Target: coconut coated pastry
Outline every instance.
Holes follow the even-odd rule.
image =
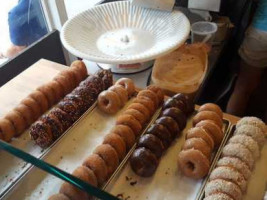
[[[260,119],[256,117],[243,117],[242,119],[237,122],[236,127],[237,129],[242,126],[245,125],[250,125],[255,126],[261,129],[264,134],[265,132],[265,137],[267,134],[267,128],[265,123]]]
[[[228,195],[224,193],[216,193],[214,194],[213,194],[209,196],[204,198],[204,200],[235,200]]]

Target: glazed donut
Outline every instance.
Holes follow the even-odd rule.
[[[192,102],[192,98],[188,98],[190,97],[181,93],[177,93],[179,94],[175,94],[172,98],[177,100],[181,100],[186,106],[186,114],[188,115],[190,114],[195,110],[193,100]]]
[[[27,122],[26,121],[20,113],[14,110],[10,111],[5,117],[5,119],[9,120],[13,125],[13,127],[14,127],[16,131],[14,136],[16,137],[20,135],[21,135],[21,133],[25,130],[27,126]]]
[[[133,109],[137,110],[143,114],[145,117],[147,122],[150,118],[150,112],[143,104],[139,103],[131,103],[133,104],[129,104],[131,105],[126,108],[129,109]]]
[[[48,85],[49,86],[52,88],[56,95],[56,97],[57,101],[58,101],[65,96],[64,91],[64,89],[57,81],[53,80],[49,82]]]
[[[265,143],[266,139],[265,140],[265,135],[260,128],[259,128],[255,126],[247,125],[243,125],[237,129],[236,130],[234,133],[234,135],[246,135],[252,137],[258,144],[260,149],[262,148]]]
[[[240,129],[238,128],[244,125],[250,125],[255,126],[261,129],[263,133],[265,133],[266,136],[267,134],[267,127],[265,123],[260,119],[256,117],[244,117],[238,121],[236,125],[236,129]]]
[[[204,140],[200,138],[191,138],[186,140],[183,146],[183,150],[192,149],[198,150],[204,154],[207,158],[208,159],[210,159],[212,151],[212,150]]]
[[[196,126],[196,124],[204,120],[209,120],[214,121],[215,124],[219,126],[220,130],[223,126],[223,122],[221,117],[220,119],[220,116],[216,113],[212,111],[203,111],[201,112],[200,112],[193,117],[193,126]]]
[[[172,98],[170,98],[166,100],[163,105],[163,110],[165,110],[165,109],[174,107],[180,109],[184,114],[188,113],[186,111],[186,106],[181,100],[177,100]]]
[[[205,195],[207,196],[211,196],[209,195],[220,193],[224,193],[228,195],[235,200],[241,200],[242,198],[242,193],[240,188],[235,184],[229,181],[228,181],[221,179],[217,179],[208,182],[205,188]]]
[[[36,90],[42,92],[46,97],[48,101],[49,105],[50,108],[56,101],[56,95],[54,91],[50,85],[46,84],[44,85],[43,85],[37,88]]]
[[[172,138],[175,138],[180,132],[180,130],[176,122],[170,117],[164,116],[159,118],[154,122],[157,124],[161,124],[167,128],[172,135]]]
[[[56,75],[58,76],[54,77],[54,80],[61,85],[62,89],[63,87],[64,95],[65,95],[72,91],[72,87],[70,83],[71,82],[69,82],[67,77],[60,75]]]
[[[161,88],[154,85],[149,85],[146,89],[153,91],[153,92],[157,95],[158,99],[160,105],[164,100],[164,93],[162,89]]]
[[[49,109],[49,105],[48,100],[45,95],[41,92],[37,90],[36,90],[29,95],[29,96],[37,102],[41,109],[42,114],[43,113],[45,112]]]
[[[216,193],[214,194],[213,194],[204,198],[204,200],[235,200],[228,195],[223,193]]]
[[[234,136],[230,138],[229,143],[238,143],[244,145],[252,154],[254,158],[254,160],[258,159],[260,156],[260,152],[259,147],[256,141],[252,139],[252,137],[244,135],[234,135]]]
[[[148,134],[152,134],[156,136],[162,141],[164,148],[165,151],[170,145],[172,141],[172,136],[168,129],[164,126],[160,124],[152,124],[148,129],[146,132]]]
[[[107,134],[104,138],[103,144],[108,144],[112,146],[116,151],[120,161],[125,157],[126,153],[126,145],[123,139],[118,135],[114,133],[111,133]]]
[[[124,141],[126,145],[127,150],[131,149],[131,148],[135,142],[135,135],[131,128],[129,126],[123,125],[116,125],[111,131],[110,133],[114,133],[120,136]]]
[[[207,103],[199,107],[198,112],[207,111],[212,111],[216,113],[221,118],[223,118],[223,113],[221,109],[218,105],[211,103]]]
[[[33,111],[27,106],[23,104],[19,104],[14,110],[18,112],[23,116],[26,121],[28,126],[31,125],[34,121],[33,115]]]
[[[157,169],[158,163],[157,157],[149,150],[144,147],[138,147],[133,153],[130,159],[130,164],[133,171],[138,175],[142,177],[149,177],[153,175]]]
[[[58,193],[60,194],[51,195],[53,196],[49,197],[49,199],[47,200],[70,200],[66,195],[62,194]]]
[[[63,130],[64,131],[68,129],[72,124],[72,120],[70,116],[65,112],[62,110],[58,108],[53,108],[50,113],[50,115],[51,115],[55,116],[60,123],[61,123]]]
[[[164,110],[163,111],[162,116],[168,116],[174,119],[177,123],[181,131],[182,130],[185,128],[187,119],[186,120],[186,116],[184,114],[179,108],[171,107],[172,108],[168,108]]]
[[[13,125],[9,120],[5,119],[0,119],[0,132],[2,136],[4,141],[9,142],[10,142],[13,137],[14,137],[15,133],[15,129]]]
[[[201,127],[194,127],[192,128],[191,128],[187,131],[186,136],[186,140],[192,138],[200,138],[204,140],[212,150],[214,147],[214,142],[211,136]]]
[[[120,101],[118,94],[112,91],[108,91],[108,90],[100,93],[98,97],[98,105],[99,109],[106,113],[111,114],[113,114],[117,112],[121,106]]]
[[[141,96],[136,98],[133,100],[133,103],[139,103],[145,106],[149,111],[150,112],[150,116],[152,116],[154,113],[156,109],[155,104],[152,102],[154,101],[152,101],[147,98]]]
[[[33,121],[35,121],[37,119],[38,119],[41,114],[41,109],[37,102],[33,99],[30,97],[26,97],[28,98],[23,99],[20,104],[22,104],[28,107],[32,110],[33,114],[32,119],[33,117]]]
[[[247,164],[239,159],[234,157],[223,157],[218,161],[217,165],[218,167],[223,166],[230,167],[235,169],[241,173],[242,173],[245,179],[248,180],[250,178],[251,174],[251,172]]]
[[[137,110],[133,109],[126,109],[124,112],[124,114],[128,114],[133,116],[141,125],[144,125],[146,121],[146,116],[145,118],[144,114]]]
[[[80,74],[81,74],[83,78],[81,79],[85,79],[88,75],[87,69],[86,66],[83,61],[79,60],[77,60],[71,63],[71,67],[72,67],[78,70]]]
[[[160,158],[164,150],[164,148],[163,144],[160,139],[156,136],[151,134],[146,134],[142,136],[141,136],[137,144],[137,147],[145,147],[145,148],[150,150],[157,158]]]
[[[113,85],[113,76],[111,70],[112,69],[107,69],[109,70],[99,70],[96,72],[96,76],[97,76],[101,78],[104,84],[104,89],[108,89],[109,87]]]
[[[205,155],[198,150],[192,149],[187,149],[189,150],[184,150],[179,153],[178,160],[178,164],[182,172],[182,173],[191,178],[198,179],[200,179],[207,175],[209,170],[210,166],[209,160],[207,159]]]
[[[210,175],[209,179],[212,180],[218,179],[222,179],[228,181],[230,181],[234,183],[239,186],[243,193],[246,191],[247,183],[243,175],[239,172],[233,168],[224,166],[220,166],[222,167],[216,167],[212,172]]]
[[[128,97],[131,97],[135,92],[135,87],[134,83],[131,79],[127,78],[120,78],[120,79],[116,81],[115,85],[120,85],[124,87],[127,91],[128,93]]]
[[[225,146],[222,151],[222,156],[226,157],[233,157],[238,158],[242,161],[244,162],[249,166],[250,170],[253,168],[254,162],[253,156],[251,152],[243,145],[239,144],[234,144],[230,143]]]
[[[123,114],[119,116],[116,121],[116,125],[126,125],[130,127],[135,134],[135,136],[138,136],[141,132],[142,128],[142,125],[131,115],[127,114]]]
[[[212,122],[214,121],[208,120],[203,120],[196,124],[196,127],[200,127],[204,129],[213,139],[215,146],[218,147],[221,143],[222,139],[223,141],[224,134],[222,130],[214,123]]]
[[[118,96],[120,100],[121,101],[123,106],[127,103],[128,99],[128,93],[126,89],[119,85],[113,85],[115,86],[111,86],[108,90],[115,92]]]
[[[144,97],[153,102],[155,106],[156,109],[159,105],[159,101],[157,96],[155,92],[154,94],[154,92],[150,90],[144,89],[145,90],[140,90],[142,91],[138,92],[137,98]]]
[[[63,126],[60,122],[55,116],[54,118],[52,114],[51,116],[49,112],[48,114],[44,115],[40,118],[40,122],[41,121],[45,124],[49,126],[53,136],[53,140],[55,140],[61,136],[63,132]]]
[[[108,176],[110,176],[116,169],[119,164],[119,158],[116,151],[111,145],[107,144],[101,144],[103,145],[99,145],[94,151],[94,153],[98,155],[105,161],[108,171]]]
[[[85,159],[82,165],[87,167],[93,171],[97,179],[98,185],[99,186],[100,186],[107,180],[108,176],[108,170],[105,162],[100,156],[96,154],[93,154],[91,155]]]

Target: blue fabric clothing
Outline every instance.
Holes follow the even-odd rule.
[[[48,32],[46,26],[41,8],[41,6],[39,0],[19,0],[18,4],[13,9],[9,11],[8,16],[9,30],[11,42],[15,45],[20,46],[27,46],[31,44],[42,37],[43,36]]]
[[[253,21],[252,26],[257,29],[264,31],[267,31],[267,0],[260,0],[257,10],[253,19]]]

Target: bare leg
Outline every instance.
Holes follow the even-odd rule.
[[[231,114],[239,116],[243,116],[247,107],[248,102],[251,95],[254,90],[256,89],[260,82],[261,77],[263,70],[260,68],[253,67],[248,65],[244,62],[242,60],[241,65],[241,67],[239,75],[233,92],[229,100],[227,107],[227,112]]]
[[[12,44],[7,50],[6,52],[0,53],[0,56],[4,58],[10,58],[14,57],[19,53],[27,47],[25,46],[17,46]]]

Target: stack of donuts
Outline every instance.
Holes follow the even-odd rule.
[[[45,148],[52,144],[57,138],[61,136],[64,131],[68,129],[92,104],[96,101],[98,94],[106,88],[112,85],[112,75],[110,71],[102,70],[94,75],[90,76],[80,83],[80,85],[74,89],[71,93],[66,96],[52,109],[48,113],[44,115],[30,127],[30,134],[35,143],[41,147]]]
[[[186,136],[186,140],[182,149],[178,157],[178,164],[181,170],[184,175],[196,179],[200,179],[207,175],[210,168],[210,162],[212,153],[215,148],[218,148],[222,141],[224,136],[222,129],[223,123],[222,119],[223,113],[218,105],[210,103],[208,103],[203,105],[199,108],[198,113],[194,116],[193,121],[193,125],[194,127],[188,130]]]
[[[3,119],[0,119],[0,138],[7,142],[11,141],[12,137],[18,137],[36,120],[53,105],[56,103],[73,89],[83,80],[87,77],[87,69],[82,61],[74,61],[70,68],[62,71],[50,82],[39,87],[34,91],[27,97],[21,101],[19,105],[13,110],[8,113]]]
[[[159,163],[159,160],[165,150],[166,151],[174,140],[186,126],[187,117],[194,109],[193,103],[189,101],[188,97],[180,93],[175,95],[164,103],[161,115],[155,122],[154,124],[149,127],[145,135],[140,138],[137,144],[137,148],[133,153],[130,159],[130,163],[131,167],[136,174],[143,177],[148,177],[152,176],[155,172]]]
[[[118,112],[118,110],[124,106],[128,100],[135,92],[135,86],[132,80],[127,78],[120,78],[115,84],[115,85],[100,93],[98,97],[98,105],[99,109],[106,113],[111,114]]]
[[[255,117],[244,117],[238,122],[236,126],[236,130],[233,137],[229,140],[227,145],[223,148],[222,153],[222,157],[218,162],[216,168],[212,172],[209,178],[209,181],[205,189],[205,200],[223,199],[226,200],[242,200],[242,195],[246,192],[248,179],[250,178],[254,165],[256,161],[260,156],[260,151],[263,146],[266,142],[265,138],[267,131],[265,123],[259,119]]]

